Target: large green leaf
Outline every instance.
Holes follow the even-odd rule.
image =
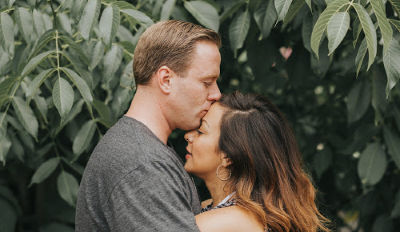
[[[389,1],[393,7],[393,8],[397,14],[398,15],[400,15],[400,1],[396,0],[389,0]]]
[[[261,6],[254,12],[254,18],[257,24],[260,29],[263,39],[264,38],[268,37],[271,31],[271,30],[275,23],[277,19],[277,15],[273,1],[274,0],[271,0],[267,2],[263,2]]]
[[[310,10],[311,12],[312,10],[311,0],[305,0],[305,1],[308,6]]]
[[[52,73],[56,71],[56,69],[48,69],[43,71],[35,77],[28,87],[29,90],[27,96],[30,99],[37,93],[39,89],[42,84]],[[29,100],[28,101],[29,103]]]
[[[322,12],[314,26],[311,36],[311,47],[318,59],[319,55],[319,48],[322,37],[327,27],[327,25],[331,17],[341,9],[345,6],[349,4],[349,0],[336,0],[327,5],[329,6]]]
[[[392,39],[393,32],[390,24],[386,16],[385,7],[382,1],[381,0],[377,0],[375,1],[370,1],[372,7],[375,14],[376,15],[380,30],[381,30],[384,46],[384,53],[386,52],[389,47],[390,43]]]
[[[66,118],[62,119],[59,127],[55,130],[54,134],[56,134],[56,135],[70,122],[82,111],[82,107],[84,103],[85,102],[81,99],[75,103],[68,115],[67,114]]]
[[[54,171],[57,167],[60,162],[60,160],[58,157],[54,157],[47,160],[39,166],[37,170],[35,172],[31,180],[30,185],[37,184],[42,182],[50,176]]]
[[[392,23],[396,28],[400,33],[400,20],[398,20],[390,19],[390,23]]]
[[[387,76],[387,80],[386,95],[388,97],[391,90],[396,84],[399,81],[400,77],[400,46],[399,41],[393,39],[390,44],[388,50],[385,55],[384,54],[383,61],[384,65]]]
[[[32,25],[33,25],[33,17],[32,13],[29,9],[21,7],[18,7],[15,11],[15,19],[19,28],[19,30],[26,42],[29,44],[37,37],[34,33]]]
[[[140,11],[133,9],[121,9],[121,12],[130,17],[131,17],[142,24],[147,27],[152,26],[150,25],[154,24],[153,20],[144,13]]]
[[[72,31],[71,22],[70,18],[64,13],[63,14],[62,12],[57,14],[57,20],[59,23],[62,29],[69,34],[72,35]]]
[[[38,122],[32,110],[26,102],[21,98],[17,96],[14,96],[12,101],[13,107],[19,120],[28,133],[32,135],[32,136],[36,138],[37,137],[38,127]]]
[[[390,128],[385,127],[384,130],[384,136],[385,142],[388,148],[388,151],[396,165],[400,170],[400,137],[396,134],[392,132]]]
[[[76,156],[75,156],[74,160],[76,160],[82,152],[84,152],[90,144],[91,141],[94,135],[96,128],[96,123],[92,120],[90,120],[83,125],[77,134],[78,135],[74,138],[72,150]]]
[[[84,39],[88,40],[91,32],[98,19],[100,13],[100,9],[101,3],[100,5],[100,0],[89,0],[86,5],[84,9],[82,17],[81,17],[78,25],[79,31]]]
[[[287,13],[292,2],[292,0],[274,0],[274,3],[275,7],[278,17],[278,21],[282,21],[285,17]]]
[[[42,53],[32,58],[26,65],[23,69],[21,75],[23,77],[30,73],[33,69],[37,67],[43,60],[55,52],[54,50],[50,50]]]
[[[103,102],[98,100],[94,100],[93,103],[94,108],[95,108],[98,113],[101,119],[98,121],[107,127],[111,127],[113,121],[111,112],[109,107]]]
[[[249,11],[245,10],[247,11],[241,12],[237,15],[236,16],[231,23],[229,29],[229,37],[232,49],[235,51],[243,46],[243,44],[247,36],[248,31],[250,26],[250,16]]]
[[[105,47],[101,41],[98,41],[95,46],[93,50],[89,67],[88,67],[91,72],[98,64],[103,57],[104,55]]]
[[[352,3],[353,6],[356,11],[362,27],[367,43],[369,58],[367,69],[367,71],[374,61],[377,51],[377,39],[375,27],[368,13],[363,6],[357,3]]]
[[[196,20],[206,27],[213,29],[213,30],[218,32],[219,26],[219,18],[217,10],[210,4],[206,2],[202,1],[185,1],[184,6],[193,16]]]
[[[10,140],[5,136],[1,135],[1,132],[0,135],[0,161],[3,165],[4,166],[6,161],[6,157],[9,150],[11,146],[12,145]]]
[[[380,181],[384,174],[386,169],[387,163],[386,156],[384,151],[379,143],[373,143],[368,145],[361,155],[360,159],[358,163],[358,173],[362,183],[365,185],[374,185]]]
[[[360,71],[363,64],[364,58],[367,52],[367,43],[365,38],[361,43],[355,59],[355,63],[357,68],[357,72],[356,73],[358,77],[359,71]]]
[[[6,102],[7,102],[10,96],[9,94],[14,85],[17,80],[18,79],[11,77],[7,77],[9,78],[4,78],[0,83],[0,108]]]
[[[39,10],[35,9],[33,11],[33,25],[36,32],[38,36],[40,36],[44,34],[46,30],[44,19],[42,14]]]
[[[167,20],[169,19],[176,2],[176,0],[167,0],[163,5],[160,18],[161,22],[163,20]]]
[[[293,2],[289,8],[289,9],[284,19],[283,20],[283,27],[285,27],[295,18],[298,13],[303,7],[305,3],[305,1],[303,0],[293,0]]]
[[[53,87],[52,95],[54,104],[56,107],[59,113],[62,118],[65,118],[70,111],[72,107],[74,99],[74,92],[70,84],[66,80],[62,78],[58,78],[55,83]]]
[[[350,24],[350,16],[348,12],[336,12],[331,18],[328,23],[327,29],[328,41],[329,55],[331,55],[342,41],[344,38],[349,28]]]
[[[370,104],[371,100],[371,87],[369,82],[365,81],[360,81],[360,82],[355,84],[355,85],[351,90],[347,98],[348,120],[349,124],[358,120],[364,115],[368,108]]]
[[[55,39],[55,35],[56,31],[54,30],[50,30],[48,31],[47,31],[38,38],[35,43],[28,57],[28,61],[29,60],[44,48],[51,40]]]
[[[118,69],[121,63],[122,59],[122,55],[121,48],[118,46],[113,44],[111,48],[105,55],[103,59],[104,71],[104,77],[106,81],[110,81],[113,77],[115,73]]]
[[[2,12],[1,14],[0,12],[0,42],[5,51],[12,56],[13,56],[14,52],[14,24],[12,18],[6,13]]]
[[[360,33],[361,35],[362,28],[360,22],[358,18],[356,18],[353,22],[352,31],[353,29],[353,47],[356,47],[358,40]]]
[[[107,46],[110,46],[117,32],[120,22],[120,12],[118,7],[114,5],[110,5],[112,6],[109,6],[104,10],[100,19],[99,27],[100,31],[100,35],[104,42]]]
[[[68,68],[65,67],[61,69],[70,79],[78,89],[80,93],[84,99],[86,103],[90,105],[90,104],[93,100],[93,97],[90,89],[85,81],[74,71]]]
[[[16,231],[17,219],[18,219],[17,215],[16,210],[9,202],[1,197],[0,198],[0,224],[0,231],[8,232],[12,232]]]
[[[311,47],[310,40],[313,27],[313,20],[311,16],[307,17],[305,17],[303,18],[302,29],[302,34],[303,44],[306,49],[311,53],[312,52]]]
[[[72,206],[75,207],[77,194],[79,186],[78,182],[77,182],[76,178],[69,173],[65,171],[61,171],[61,172],[58,177],[57,181],[57,185],[58,191],[62,199],[63,199]]]

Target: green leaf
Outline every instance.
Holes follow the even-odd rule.
[[[44,35],[42,34],[45,33],[46,29],[44,20],[41,12],[40,12],[36,9],[34,9],[33,12],[33,25],[36,32],[38,36]]]
[[[1,135],[0,140],[0,162],[2,162],[4,167],[6,160],[6,158],[7,154],[11,146],[12,145],[10,140],[5,136]]]
[[[285,17],[287,13],[292,2],[292,0],[274,0],[274,3],[275,7],[278,17],[278,21],[282,21]]]
[[[229,37],[232,49],[235,51],[243,46],[243,44],[247,36],[250,26],[250,16],[249,11],[246,10],[245,12],[241,12],[237,15],[236,16],[231,23],[229,29]]]
[[[102,42],[100,41],[98,41],[95,46],[91,57],[91,61],[89,66],[89,70],[92,71],[98,64],[103,57],[104,56],[104,52],[105,48]]]
[[[389,19],[390,23],[392,23],[400,33],[400,20],[398,20],[390,19],[390,21]]]
[[[10,56],[14,56],[14,24],[12,18],[6,13],[2,12],[1,14],[0,12],[0,40],[1,44],[4,49]]]
[[[61,171],[60,175],[58,177],[57,181],[57,185],[58,191],[62,199],[63,199],[72,206],[75,207],[78,189],[79,185],[77,181],[74,176],[65,171]]]
[[[161,13],[160,21],[167,20],[169,19],[176,2],[176,0],[167,0],[163,5]]]
[[[100,122],[107,127],[111,127],[113,121],[110,109],[109,108],[106,104],[98,100],[94,100],[93,103],[94,108],[95,108],[98,113],[100,117]]]
[[[383,121],[383,117],[382,113],[386,112],[386,110],[388,103],[385,96],[386,78],[383,72],[379,69],[375,68],[370,75],[372,78],[372,96],[371,103],[374,109],[375,113],[375,125],[379,125]]]
[[[209,3],[202,1],[185,1],[184,3],[184,7],[189,11],[196,20],[206,27],[207,27],[214,30],[214,31],[218,32],[219,26],[219,18],[217,10],[211,5]]]
[[[10,77],[9,78],[5,78],[1,83],[0,81],[0,109],[2,106],[9,98],[10,97],[9,94],[14,85],[17,80],[16,78]]]
[[[230,17],[241,8],[241,6],[245,4],[247,2],[244,0],[240,0],[236,2],[229,7],[225,8],[220,17],[220,24]],[[265,6],[266,6],[268,4],[265,2],[263,2]],[[274,10],[275,12],[275,8],[273,5]],[[260,9],[259,7],[257,11]],[[265,7],[264,6],[264,11],[265,9]],[[261,13],[264,14],[264,12]],[[261,16],[264,17],[264,16],[265,15]]]
[[[371,87],[369,82],[365,81],[360,82],[356,83],[354,87],[351,90],[347,98],[348,120],[349,123],[352,123],[358,120],[364,115],[368,108],[370,104],[371,98]]]
[[[294,0],[294,1],[290,6],[288,11],[284,19],[283,20],[283,27],[285,27],[294,19],[297,14],[302,8],[305,3],[305,1],[303,0]]]
[[[383,61],[384,65],[387,76],[387,80],[386,95],[388,99],[389,95],[389,94],[391,90],[396,84],[400,78],[400,46],[398,41],[394,39],[393,39],[390,44],[389,48],[385,55],[384,54]]]
[[[96,124],[92,119],[84,124],[78,132],[76,137],[74,138],[72,150],[76,156],[75,156],[74,160],[76,160],[82,152],[84,152],[90,144],[91,141],[94,135],[96,128]]]
[[[305,1],[309,8],[312,13],[312,9],[311,0],[305,0]]]
[[[353,23],[353,47],[356,47],[357,42],[360,34],[361,34],[362,28],[360,22],[358,18],[356,18]]]
[[[28,133],[32,135],[32,136],[36,138],[37,137],[38,129],[38,122],[32,110],[26,102],[21,98],[17,96],[14,96],[12,101],[13,107],[19,120]]]
[[[48,105],[44,97],[41,97],[37,95],[34,97],[34,101],[43,119],[46,124],[48,123],[47,119]]]
[[[328,23],[330,19],[335,13],[339,12],[340,9],[349,4],[349,0],[336,0],[329,3],[326,9],[322,12],[314,26],[311,36],[311,47],[318,59],[319,55],[319,48],[322,37],[323,36]]]
[[[121,12],[139,22],[146,27],[148,27],[155,23],[153,21],[153,20],[145,14],[137,10],[133,9],[121,9]]]
[[[327,29],[328,41],[329,55],[331,55],[342,41],[344,38],[349,28],[350,24],[350,15],[346,12],[339,12],[334,14],[331,18],[328,23]]]
[[[318,177],[321,178],[322,174],[328,169],[332,162],[332,151],[329,149],[324,149],[316,154],[314,157],[314,168],[316,172]]]
[[[55,69],[48,69],[43,71],[35,77],[28,87],[29,89],[27,96],[28,98],[28,103],[30,100],[38,91],[43,82],[54,72],[57,70]]]
[[[23,77],[30,73],[33,69],[37,67],[43,60],[55,52],[54,50],[49,50],[51,51],[47,51],[40,54],[31,59],[28,63],[23,69],[21,75]]]
[[[384,129],[384,136],[385,142],[388,148],[388,151],[396,165],[400,170],[400,137],[389,129],[390,128],[386,127]]]
[[[103,59],[104,71],[104,79],[105,77],[106,81],[110,81],[113,77],[115,73],[118,69],[121,63],[122,59],[121,49],[120,47],[116,45],[112,45],[111,49],[106,53]]]
[[[1,221],[0,227],[0,231],[8,232],[12,232],[16,231],[16,226],[18,217],[17,216],[16,209],[6,200],[1,197],[0,198],[0,223]]]
[[[400,1],[396,0],[389,0],[389,1],[393,7],[394,11],[396,12],[399,17],[400,13]]]
[[[254,18],[261,32],[262,36],[262,38],[266,38],[270,35],[271,30],[275,23],[277,19],[277,15],[273,1],[274,0],[271,0],[267,2],[263,2],[261,6],[256,10],[254,14]]]
[[[33,25],[33,17],[31,12],[28,8],[18,7],[15,11],[15,19],[18,25],[20,31],[23,37],[28,44],[30,44],[35,38],[35,37],[32,25]]]
[[[118,7],[114,5],[110,5],[112,6],[109,6],[104,10],[100,19],[99,27],[100,31],[100,36],[103,40],[108,48],[111,44],[113,40],[116,35],[120,22],[120,12]]]
[[[86,5],[84,9],[82,17],[81,17],[78,25],[79,31],[84,39],[88,40],[93,27],[96,23],[100,13],[100,6],[101,8],[100,0],[89,0]]]
[[[368,70],[374,61],[377,51],[377,39],[375,27],[367,11],[361,5],[357,3],[353,3],[353,6],[357,13],[359,19],[361,23],[367,43],[369,58],[367,70]]]
[[[379,143],[373,143],[368,145],[367,145],[366,149],[362,152],[361,157],[358,163],[358,174],[361,180],[364,185],[374,185],[380,181],[384,174],[386,169],[387,163],[386,156],[384,151]]]
[[[82,107],[84,102],[81,98],[73,107],[65,119],[62,119],[59,127],[55,130],[55,134],[57,135],[67,124],[71,121],[82,111]]]
[[[32,50],[28,57],[28,61],[29,60],[33,57],[32,56],[38,55],[36,54],[43,49],[51,40],[55,39],[55,30],[50,30],[48,31],[47,31],[43,34],[40,37],[35,43],[33,48],[32,49]]]
[[[53,158],[51,158],[41,164],[35,172],[31,180],[30,185],[37,184],[42,182],[50,176],[54,171],[57,167],[60,161],[61,160],[57,157]]]
[[[52,95],[54,104],[56,107],[59,113],[62,118],[65,118],[70,111],[72,107],[74,99],[74,92],[70,84],[66,80],[62,78],[58,78],[55,83],[53,88]]]
[[[87,104],[90,105],[90,104],[93,100],[92,94],[90,89],[87,84],[77,73],[72,70],[68,68],[64,67],[65,68],[61,68],[61,69],[70,79],[78,89],[80,93],[84,99]]]
[[[376,0],[378,1],[370,1],[372,7],[375,14],[377,18],[378,24],[380,28],[383,40],[384,46],[384,53],[386,53],[392,39],[393,32],[390,24],[386,16],[385,7],[382,1],[380,0]]]
[[[311,53],[312,52],[310,42],[311,35],[313,27],[313,24],[311,15],[308,15],[308,18],[306,15],[303,19],[302,28],[302,34],[303,44],[306,49]]]
[[[69,17],[64,13],[58,13],[57,15],[57,19],[60,24],[62,29],[66,32],[71,35],[72,34],[71,21]]]
[[[355,59],[355,63],[357,67],[357,75],[356,73],[357,77],[362,66],[364,59],[365,56],[367,51],[367,43],[365,38],[360,45],[359,48],[358,52]]]

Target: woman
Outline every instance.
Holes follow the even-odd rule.
[[[203,212],[195,217],[201,232],[245,231],[260,232],[266,231],[281,232],[330,231],[325,225],[328,221],[317,209],[315,203],[315,190],[308,175],[303,171],[301,157],[293,134],[286,120],[276,107],[265,98],[257,95],[245,95],[237,92],[230,95],[223,96],[221,100],[213,105],[203,119],[199,129],[185,134],[185,138],[188,142],[185,169],[204,180],[212,198],[203,205]]]

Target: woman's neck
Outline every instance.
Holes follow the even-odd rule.
[[[232,193],[232,189],[227,186],[227,182],[218,180],[214,181],[205,181],[205,183],[211,195],[212,200],[213,202],[212,207],[214,207],[216,206],[230,194]]]

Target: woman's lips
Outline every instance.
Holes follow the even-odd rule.
[[[193,156],[190,154],[186,154],[185,157],[187,159],[191,158]]]

